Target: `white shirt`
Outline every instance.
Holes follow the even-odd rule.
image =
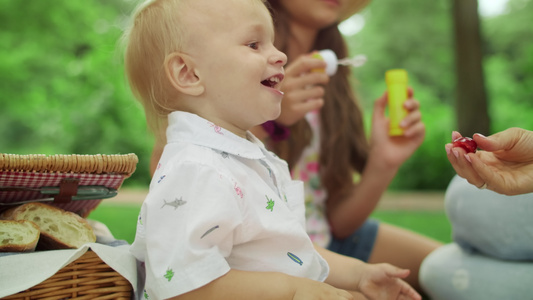
[[[142,206],[137,226],[137,232],[131,251],[146,267],[145,293],[152,299],[162,299],[179,295],[198,288],[227,273],[231,269],[282,272],[290,275],[324,281],[329,271],[327,264],[315,250],[305,230],[305,218],[302,181],[292,181],[286,163],[265,149],[262,143],[250,133],[244,139],[196,115],[183,112],[174,112],[169,115],[169,126],[167,130],[167,144],[151,183],[149,193]]]

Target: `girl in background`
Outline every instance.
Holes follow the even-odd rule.
[[[330,78],[324,73],[312,71],[325,67],[325,62],[310,55],[315,51],[331,48],[340,59],[348,56],[346,44],[338,28],[338,23],[365,7],[370,0],[325,1],[321,0],[269,0],[274,16],[276,35],[275,46],[288,55],[285,78],[282,88],[285,94],[282,103],[282,115],[274,122],[269,122],[254,130],[255,135],[263,138],[268,147],[288,162],[294,179],[304,180],[305,184],[307,231],[314,242],[335,252],[373,263],[386,262],[411,270],[411,274],[407,279],[408,283],[419,290],[418,273],[422,260],[432,251],[438,247],[440,243],[410,231],[368,219],[403,162],[409,158],[423,141],[425,133],[418,102],[412,98],[412,90],[405,106],[409,113],[402,123],[405,135],[391,138],[388,134],[388,120],[385,116],[386,93],[375,101],[370,139],[366,137],[363,125],[363,112],[350,86],[348,68],[340,66],[336,74]]]

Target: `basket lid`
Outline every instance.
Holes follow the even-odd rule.
[[[28,202],[46,202],[66,210],[85,215],[97,206],[102,199],[114,197],[125,179],[129,177],[135,170],[138,159],[135,154],[115,155],[105,155],[101,154],[95,155],[56,155],[48,156],[40,154],[21,155],[13,154],[0,154],[0,212],[12,206]]]

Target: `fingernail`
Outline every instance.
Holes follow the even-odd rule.
[[[448,146],[448,145],[445,145],[445,149],[448,156],[451,152],[451,148],[449,147]]]
[[[460,134],[458,131],[452,131],[452,136],[451,134],[452,141],[455,140],[456,137],[461,135]]]
[[[459,156],[459,152],[456,150],[452,150],[453,153],[456,158],[460,157]]]
[[[464,155],[466,160],[470,163],[471,163],[471,158],[466,154]]]
[[[476,135],[484,139],[487,138],[487,137],[482,134],[478,133],[473,134]]]

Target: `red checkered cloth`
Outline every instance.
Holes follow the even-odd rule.
[[[28,172],[2,171],[0,174],[0,186],[5,187],[24,187],[29,188],[52,187],[58,187],[62,179],[69,178],[75,178],[79,179],[79,186],[103,186],[118,190],[126,177],[119,174],[99,174],[77,173],[46,173]],[[91,211],[99,205],[102,199],[96,199],[92,200],[78,200],[65,203],[61,203],[45,202],[48,204],[56,206],[68,211],[75,212],[82,216],[86,216]],[[37,191],[0,191],[0,203],[9,203],[27,200],[36,200],[50,197],[50,195],[44,195]],[[0,205],[0,213],[12,206]]]

